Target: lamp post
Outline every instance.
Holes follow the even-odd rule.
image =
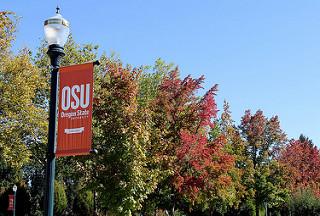
[[[51,66],[51,80],[50,99],[49,118],[48,141],[47,159],[46,178],[45,208],[45,216],[53,216],[54,202],[54,190],[55,168],[55,160],[56,138],[56,128],[57,110],[57,106],[58,72],[61,59],[65,54],[63,47],[66,42],[68,38],[69,32],[69,25],[68,21],[63,18],[59,12],[59,8],[57,7],[56,15],[48,19],[44,23],[44,28],[45,38],[48,43],[49,47],[47,54],[50,58]]]
[[[13,216],[17,215],[16,214],[15,210],[16,212],[16,195],[17,187],[15,184],[12,189],[13,189],[14,194],[13,209]]]

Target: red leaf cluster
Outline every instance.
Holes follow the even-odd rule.
[[[215,188],[227,188],[232,181],[228,173],[233,167],[235,158],[225,151],[226,140],[224,136],[220,136],[214,140],[209,140],[209,131],[214,128],[214,121],[217,115],[217,107],[214,96],[217,90],[217,84],[212,88],[201,98],[197,95],[197,90],[201,88],[204,78],[203,76],[197,79],[193,79],[190,75],[183,79],[179,79],[178,68],[165,77],[160,86],[158,96],[154,103],[154,111],[155,125],[161,130],[157,130],[157,135],[162,137],[157,140],[157,143],[163,143],[157,147],[158,151],[155,154],[164,167],[172,167],[174,174],[172,181],[174,187],[178,193],[194,201],[201,192],[210,194],[210,189]],[[171,157],[172,161],[166,159]]]
[[[200,103],[200,110],[199,117],[201,120],[200,126],[209,126],[213,129],[214,125],[212,121],[213,118],[216,118],[217,112],[217,107],[214,97],[217,94],[215,93],[217,90],[217,85],[216,85],[208,91],[203,98]]]
[[[211,142],[209,142],[207,136],[200,134],[192,134],[187,131],[181,131],[181,138],[182,144],[176,151],[178,160],[177,163],[179,165],[175,175],[175,186],[178,191],[192,199],[197,197],[198,192],[206,192],[215,185],[219,185],[222,187],[227,187],[231,183],[231,179],[227,172],[234,166],[234,157],[224,151],[224,146],[226,142],[225,138],[222,136]]]
[[[291,191],[295,191],[300,188],[306,188],[311,187],[316,194],[320,197],[320,156],[319,149],[308,141],[292,140],[285,149],[280,156],[279,160],[287,169],[287,174],[289,187]]]

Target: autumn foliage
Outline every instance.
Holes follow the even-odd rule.
[[[216,117],[217,111],[214,97],[216,90],[216,85],[211,90],[210,89],[198,103],[198,119],[200,120],[195,130],[188,130],[184,129],[180,131],[181,145],[176,150],[177,159],[174,180],[174,184],[176,189],[185,196],[194,201],[198,198],[199,194],[212,192],[216,190],[212,196],[219,196],[222,190],[231,186],[232,180],[228,173],[232,168],[234,164],[234,157],[225,151],[226,138],[222,135],[210,141],[209,133],[214,127],[214,120]]]
[[[178,166],[175,173],[174,184],[178,191],[189,198],[193,201],[198,197],[199,193],[206,193],[213,192],[213,190],[217,190],[214,195],[219,196],[220,190],[227,189],[232,183],[232,179],[228,174],[228,170],[232,169],[234,162],[234,157],[224,151],[225,139],[223,136],[220,137],[211,142],[208,139],[205,135],[197,134],[191,134],[182,130],[181,134],[182,146],[177,149],[177,160]]]
[[[287,186],[292,192],[296,192],[300,189],[311,189],[320,198],[320,158],[319,149],[315,146],[310,141],[306,140],[291,140],[287,147],[283,151],[280,157],[279,161],[285,166],[287,173],[287,177],[286,181]]]
[[[95,68],[94,75],[93,140],[92,146],[94,150],[89,156],[75,157],[65,157],[57,159],[56,180],[56,213],[60,215],[235,215],[265,215],[267,209],[268,215],[320,215],[320,152],[310,139],[302,136],[297,140],[289,141],[281,127],[278,116],[268,117],[260,110],[254,112],[247,109],[239,122],[234,122],[229,104],[225,101],[222,112],[217,110],[221,105],[216,103],[217,85],[213,85],[205,94],[201,94],[205,77],[181,76],[178,67],[158,59],[153,67],[149,66],[133,67],[122,63],[118,58],[98,54],[98,46],[90,44],[77,45],[71,35],[64,49],[67,55],[63,58],[62,65],[78,64],[99,59],[102,66]],[[43,43],[34,57],[26,48],[17,54],[13,54],[10,49],[15,36],[15,21],[11,12],[0,12],[0,215],[7,214],[7,195],[12,192],[12,184],[19,185],[17,200],[18,215],[43,215],[44,181],[45,176],[49,82],[50,73],[48,69],[47,45]]]

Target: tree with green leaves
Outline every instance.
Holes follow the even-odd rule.
[[[46,129],[46,118],[45,111],[36,105],[35,101],[38,89],[40,89],[44,86],[41,77],[40,71],[33,64],[30,52],[26,49],[22,50],[16,55],[11,52],[11,46],[13,42],[16,24],[16,20],[13,13],[9,12],[0,12],[0,99],[0,194],[4,191],[12,191],[12,184],[22,185],[18,190],[19,199],[17,199],[21,205],[30,201],[28,185],[24,183],[30,181],[29,176],[25,176],[25,169],[32,159],[37,154],[32,152],[32,147],[42,143]],[[30,204],[28,208],[24,208],[25,212],[18,210],[19,214],[29,213]],[[6,193],[3,198],[7,200]]]
[[[147,107],[138,106],[138,85],[139,77],[141,72],[139,68],[135,69],[128,67],[123,67],[121,63],[117,62],[108,62],[106,65],[106,74],[101,80],[99,91],[96,92],[94,100],[94,112],[93,110],[95,132],[94,137],[94,146],[98,152],[95,158],[96,162],[95,173],[96,171],[96,189],[99,195],[101,206],[111,213],[118,215],[130,215],[134,212],[142,208],[142,204],[148,194],[152,192],[157,185],[158,172],[154,169],[149,169],[148,164],[147,149],[150,149],[150,115]]]
[[[10,170],[15,170],[15,172],[10,172],[14,175],[2,176],[2,185],[7,181],[13,182],[20,180],[12,173],[19,174],[21,181],[21,168],[29,161],[31,153],[28,147],[40,141],[39,135],[47,128],[43,122],[45,118],[43,110],[39,109],[34,103],[37,89],[42,86],[39,70],[32,64],[30,53],[28,50],[23,50],[16,56],[10,53],[10,47],[12,42],[14,30],[14,22],[9,20],[8,13],[1,13],[1,32],[2,36],[1,43],[4,45],[1,48],[1,55],[3,55],[0,61],[0,142],[1,168],[7,167]]]
[[[159,58],[155,61],[155,65],[153,67],[151,71],[149,71],[150,67],[151,66],[144,67],[141,72],[138,83],[139,87],[138,94],[138,102],[140,106],[150,106],[150,103],[156,98],[158,94],[159,88],[163,80],[173,68],[173,63],[168,64]]]
[[[212,136],[216,137],[216,134],[222,134],[225,136],[227,144],[227,148],[230,154],[234,155],[235,161],[234,167],[232,170],[232,175],[234,187],[236,188],[236,199],[232,206],[227,209],[228,215],[232,215],[241,214],[248,215],[253,214],[254,204],[254,192],[253,188],[247,186],[254,184],[254,172],[252,160],[248,156],[246,146],[246,141],[241,137],[241,133],[239,129],[232,118],[229,104],[225,100],[223,108],[223,111],[220,118],[216,124],[217,129],[213,131]]]
[[[258,110],[254,115],[248,110],[242,118],[240,126],[241,134],[245,142],[245,149],[247,157],[252,163],[254,171],[253,174],[254,180],[253,184],[245,185],[248,190],[254,191],[254,210],[256,215],[259,216],[259,212],[267,205],[270,208],[278,208],[284,203],[288,196],[288,192],[284,186],[284,177],[278,162],[276,159],[286,140],[286,136],[280,127],[280,123],[277,116],[272,117],[269,119],[263,115],[263,111]]]

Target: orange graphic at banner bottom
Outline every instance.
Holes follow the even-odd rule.
[[[93,63],[92,63],[62,67],[59,70],[59,79],[58,118],[58,127],[57,140],[56,157],[66,156],[90,154],[89,153],[91,149],[92,129],[92,108],[93,86]]]

